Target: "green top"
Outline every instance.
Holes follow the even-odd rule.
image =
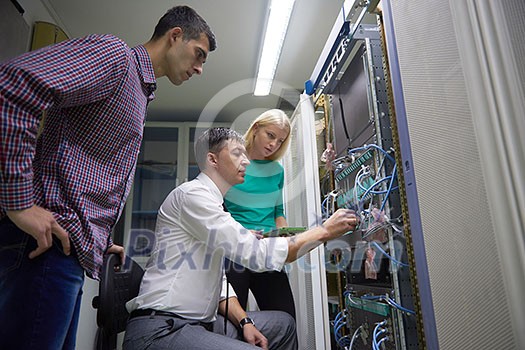
[[[284,215],[282,190],[284,183],[284,169],[278,162],[267,160],[251,160],[247,168],[244,183],[233,186],[225,195],[225,206],[232,216],[247,229],[269,231],[275,228],[275,219]]]

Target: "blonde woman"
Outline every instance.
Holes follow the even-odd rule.
[[[284,170],[278,161],[284,154],[288,147],[290,139],[290,123],[288,117],[282,110],[272,109],[263,113],[254,120],[244,136],[246,149],[251,163],[247,166],[244,183],[232,187],[225,196],[225,207],[238,222],[248,229],[266,233],[274,229],[287,226],[283,208],[283,200]],[[279,310],[287,312],[295,318],[295,310],[293,297],[287,276],[284,271],[256,273],[227,260],[226,264],[228,280],[235,290],[240,303],[246,309],[248,291],[251,290],[261,310]]]

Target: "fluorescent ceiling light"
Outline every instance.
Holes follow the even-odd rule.
[[[277,65],[286,33],[295,0],[271,0],[269,18],[266,26],[266,30],[261,57],[259,62],[258,73],[254,91],[254,95],[259,96],[267,96],[270,92]]]

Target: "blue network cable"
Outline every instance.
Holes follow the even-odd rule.
[[[342,346],[344,346],[344,339],[347,339],[340,334],[340,329],[346,324],[343,322],[342,321],[334,331],[335,339],[338,344]]]
[[[381,246],[375,241],[370,242],[383,254],[393,262],[396,264],[397,264],[404,267],[408,267],[409,265],[398,260],[394,258],[390,255],[383,249],[382,250]]]
[[[348,150],[348,155],[354,156],[354,153],[365,151],[367,151],[372,148],[380,152],[383,156],[379,169],[383,169],[382,168],[384,164],[386,158],[387,159],[394,164],[394,168],[391,175],[381,179],[375,181],[374,185],[370,186],[369,190],[367,194],[370,193],[375,194],[379,194],[386,193],[383,191],[377,191],[373,190],[377,185],[384,181],[391,180],[390,182],[388,193],[393,190],[392,186],[395,178],[395,171],[396,163],[394,158],[386,151],[382,148],[375,144],[366,145]],[[385,200],[383,200],[383,205],[380,207],[384,207]],[[359,186],[364,190],[367,189],[361,186]],[[367,197],[364,194],[362,197],[363,198]],[[356,180],[357,180],[358,176],[356,174]],[[356,181],[357,182],[360,184],[360,181]],[[364,174],[360,174],[361,176]]]
[[[325,205],[329,198],[327,195],[326,197],[323,201],[321,205],[322,214],[323,218],[328,218],[328,214],[326,210]]]
[[[373,347],[375,344],[375,350],[381,350],[380,347],[383,342],[389,340],[388,336],[385,337],[381,339],[376,343],[373,343]]]
[[[387,332],[387,329],[381,327],[387,324],[387,320],[384,320],[384,321],[377,323],[373,331],[372,344],[373,350],[379,350],[379,348],[377,346],[378,341],[377,338],[382,334]]]
[[[381,202],[380,211],[383,211],[389,197],[390,193],[399,187],[393,185],[397,177],[397,173],[395,159],[382,148],[375,144],[369,144],[362,147],[355,148],[348,151],[349,155],[354,156],[354,153],[362,151],[366,151],[372,148],[378,151],[383,155],[378,169],[382,169],[385,161],[387,159],[394,164],[391,174],[382,178],[378,178],[374,179],[374,183],[370,186],[366,186],[362,183],[364,178],[371,175],[369,167],[364,167],[356,174],[354,186],[354,195],[358,208],[358,212],[360,213],[370,214],[364,208],[364,203],[368,197],[376,195],[385,195]],[[375,189],[384,182],[388,182],[387,190]],[[358,199],[358,189],[364,191]]]
[[[348,294],[344,296],[352,303],[352,304],[360,306],[361,304],[353,300],[353,299],[350,293],[348,291]]]
[[[386,301],[388,305],[401,311],[414,315],[415,311],[406,308],[400,305],[387,294],[385,295],[367,295],[361,296],[362,299],[369,300],[373,300]]]
[[[377,145],[375,144],[370,144],[360,147],[348,150],[348,154],[351,155],[354,153],[362,151],[366,151],[371,148],[373,148],[379,151],[387,158],[394,163],[396,163],[395,162],[394,158],[389,155],[386,151]]]
[[[390,296],[386,295],[386,300],[389,305],[393,307],[409,314],[415,315],[415,311],[408,309],[402,306],[393,300]]]
[[[360,325],[353,334],[351,339],[350,344],[347,350],[352,350],[354,343],[362,329],[363,329],[363,325]]]
[[[382,194],[387,192],[389,190],[375,191],[374,188],[383,182],[387,181],[392,179],[392,176],[390,175],[380,179],[375,182],[369,187],[366,190],[361,197],[361,202],[369,194]]]
[[[340,311],[336,316],[334,320],[334,323],[336,323],[340,321],[340,318],[341,320],[344,316],[344,312],[342,311]]]
[[[334,322],[334,337],[337,344],[342,347],[345,347],[350,341],[347,336],[342,336],[340,332],[342,327],[344,327],[346,323],[345,320],[346,315],[345,314],[344,310],[337,314],[335,319]]]
[[[396,170],[397,164],[394,164],[393,171],[392,169],[391,181],[390,181],[388,189],[384,198],[381,206],[380,211],[383,211],[385,205],[388,198],[390,194],[393,189],[392,187],[394,182],[397,175],[397,168]]]

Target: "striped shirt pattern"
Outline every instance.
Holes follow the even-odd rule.
[[[25,54],[0,65],[0,137],[0,219],[5,217],[5,210],[16,210],[38,205],[53,212],[56,220],[68,232],[81,264],[89,277],[99,279],[104,253],[111,243],[110,233],[120,215],[131,186],[141,142],[147,105],[154,97],[156,81],[151,61],[144,47],[140,46],[130,49],[122,40],[110,35],[91,35],[86,37],[66,41]],[[43,110],[45,112],[44,125],[41,135],[36,136]]]

